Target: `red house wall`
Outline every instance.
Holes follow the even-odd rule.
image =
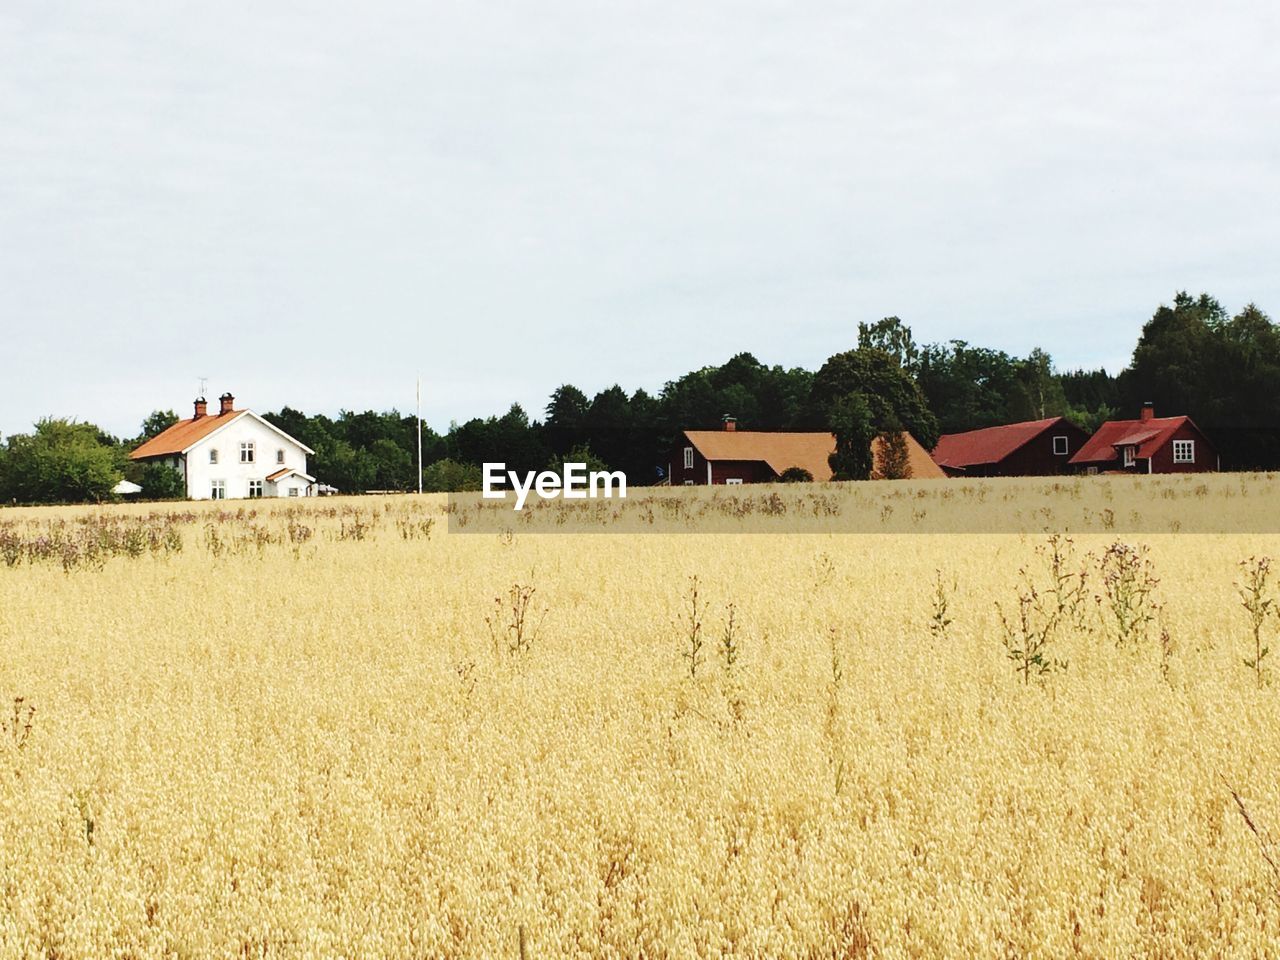
[[[724,484],[729,478],[739,478],[745,483],[767,482],[776,479],[768,465],[760,461],[713,461],[711,465],[712,484]],[[693,468],[684,468],[684,451],[687,443],[674,447],[669,456],[670,482],[673,486],[685,485],[687,481],[692,481],[694,485],[706,485],[708,473],[706,460],[694,446],[693,451]]]
[[[765,463],[758,461],[714,461],[712,465],[712,484],[725,484],[730,477],[740,479],[745,483],[752,483],[765,482],[775,479],[773,472]]]
[[[984,465],[977,465],[962,472],[959,476],[1047,476],[1064,474],[1071,471],[1069,464],[1070,457],[1076,454],[1088,439],[1088,434],[1078,427],[1064,422],[1050,428],[997,463]],[[1066,455],[1055,455],[1053,451],[1053,437],[1066,435],[1068,439]]]
[[[1217,454],[1202,433],[1189,423],[1185,423],[1151,456],[1151,473],[1188,473],[1215,472],[1218,467]],[[1173,456],[1173,442],[1175,440],[1193,440],[1195,444],[1195,463],[1175,463]]]

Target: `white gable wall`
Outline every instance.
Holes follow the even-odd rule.
[[[310,485],[298,477],[283,478],[279,486],[268,481],[266,477],[286,467],[306,472],[307,456],[303,447],[246,413],[211,435],[200,440],[187,453],[186,472],[188,497],[192,499],[211,499],[214,480],[224,481],[226,499],[248,498],[250,481],[263,481],[263,496],[287,496],[291,486],[299,489],[299,496],[310,495]],[[255,459],[250,463],[241,463],[241,443],[253,442]],[[218,450],[218,463],[210,463],[210,450]],[[278,451],[283,451],[283,463],[278,460]]]

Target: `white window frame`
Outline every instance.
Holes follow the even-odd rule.
[[[1086,470],[1086,475],[1093,476],[1097,475],[1099,471],[1097,466],[1088,466]]]
[[[250,464],[256,462],[256,449],[254,441],[248,441],[240,443],[240,463],[245,464]]]
[[[725,483],[727,485],[743,485],[743,478],[726,478]]]
[[[209,451],[209,464],[214,465],[218,464],[218,448],[211,448]]]
[[[1065,435],[1056,435],[1052,437],[1053,449],[1054,456],[1065,456],[1069,454],[1069,437]]]
[[[277,465],[284,465],[285,463],[286,452],[285,452],[284,448],[278,448],[277,453],[276,461]]]
[[[683,485],[695,485],[695,481],[688,479],[687,479],[683,481]]]
[[[226,480],[216,479],[211,481],[211,499],[216,500],[222,500],[226,499]]]
[[[1123,446],[1123,462],[1125,467],[1130,467],[1135,465],[1136,461],[1136,447],[1131,444]]]
[[[264,495],[264,480],[248,480],[248,498],[262,498]]]
[[[693,450],[693,446],[686,446],[684,449],[684,465],[685,469],[692,469],[694,465]]]
[[[299,494],[297,487],[290,487],[288,490],[288,497],[297,497]]]
[[[1175,439],[1173,442],[1173,463],[1195,463],[1195,441],[1190,439]],[[1186,451],[1186,456],[1180,456],[1180,449]]]

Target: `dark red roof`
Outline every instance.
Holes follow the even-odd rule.
[[[933,459],[941,466],[961,469],[969,466],[999,462],[1052,427],[1064,421],[1061,416],[1039,420],[1003,425],[954,434],[942,435],[933,451]]]
[[[1185,424],[1191,422],[1188,416],[1110,421],[1104,422],[1069,462],[1075,464],[1112,462],[1121,459],[1120,447],[1137,446],[1136,457],[1148,459],[1178,430]]]

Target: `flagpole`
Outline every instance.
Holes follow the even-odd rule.
[[[421,381],[418,377],[416,390],[417,412],[417,455],[418,477],[418,493],[423,494],[422,440],[421,397]]]

